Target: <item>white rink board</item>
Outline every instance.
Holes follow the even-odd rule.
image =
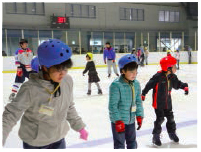
[[[15,61],[14,56],[9,56],[11,57],[3,57],[3,71],[9,71],[16,70]],[[148,62],[150,64],[154,64],[159,63],[160,59],[165,56],[166,56],[166,52],[151,52],[149,53]],[[86,65],[86,61],[85,54],[81,54],[83,55],[73,55],[72,57],[73,63],[73,67],[84,67]],[[94,60],[96,65],[104,65],[103,56],[103,54],[94,54]],[[188,62],[188,56],[187,52],[182,52],[181,50],[180,55],[180,62]],[[197,51],[192,51],[192,62],[197,62]],[[118,53],[116,55],[116,60],[118,63],[119,58],[126,54]]]

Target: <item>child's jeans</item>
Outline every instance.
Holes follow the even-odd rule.
[[[64,138],[62,139],[61,140],[51,144],[44,146],[39,147],[33,146],[30,145],[24,142],[23,143],[23,148],[26,149],[65,149],[66,147],[65,139]]]
[[[115,124],[113,123],[111,123],[112,127],[113,138],[114,144],[114,149],[125,149],[125,142],[126,140],[127,149],[137,149],[136,133],[135,127],[135,123],[127,125],[125,125],[125,132],[123,133],[117,133],[115,129]]]

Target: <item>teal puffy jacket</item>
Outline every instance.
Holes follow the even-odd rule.
[[[135,116],[139,116],[144,117],[144,111],[141,99],[141,91],[140,84],[138,80],[134,80],[133,82],[129,83],[122,77],[124,76],[120,76],[120,77],[114,80],[110,86],[109,91],[109,114],[111,122],[115,123],[115,121],[120,120],[121,120],[126,124],[131,124],[135,122]]]

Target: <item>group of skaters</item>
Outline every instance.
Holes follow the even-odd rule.
[[[149,51],[147,47],[140,47],[136,50],[137,49],[133,48],[131,54],[135,55],[137,57],[138,61],[138,65],[142,66],[143,68],[145,64],[148,65],[148,61]]]
[[[23,38],[20,42],[20,47],[16,52],[17,74],[10,98],[11,102],[6,105],[3,114],[3,146],[9,134],[17,122],[21,117],[21,123],[19,131],[19,136],[23,143],[23,148],[28,149],[62,149],[66,148],[66,143],[65,138],[70,128],[79,133],[82,140],[87,140],[90,133],[85,129],[86,125],[78,114],[73,101],[73,79],[67,72],[73,65],[72,58],[72,50],[67,44],[57,39],[50,39],[40,44],[37,50],[37,57],[33,59],[32,51],[27,47],[29,42]],[[170,54],[162,58],[160,61],[161,70],[154,74],[152,78],[146,83],[145,87],[141,92],[140,82],[136,79],[139,62],[138,57],[133,54],[128,54],[124,55],[119,59],[118,64],[119,69],[117,71],[116,62],[116,58],[115,51],[107,41],[103,56],[104,63],[108,65],[108,77],[111,77],[111,65],[117,77],[110,85],[109,90],[109,102],[108,107],[112,133],[113,137],[113,145],[115,149],[137,149],[136,122],[138,131],[146,121],[144,114],[143,102],[148,92],[153,89],[153,108],[157,118],[154,122],[152,142],[158,146],[162,145],[160,138],[162,130],[161,126],[166,116],[167,120],[166,127],[170,139],[177,143],[180,141],[176,133],[176,125],[172,108],[171,89],[183,89],[186,95],[189,91],[187,83],[184,83],[177,78],[176,71],[176,66],[177,60]],[[103,94],[99,84],[100,79],[96,70],[92,53],[86,53],[87,64],[82,74],[88,73],[88,90],[87,94],[91,95],[91,84],[96,83],[98,90],[98,94]],[[28,82],[24,82],[25,77],[29,78]]]

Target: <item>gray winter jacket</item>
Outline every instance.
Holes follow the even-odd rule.
[[[74,106],[73,97],[73,81],[71,76],[67,75],[64,77],[60,85],[61,95],[57,97],[53,97],[51,101],[49,101],[50,95],[45,88],[49,89],[51,91],[55,90],[53,84],[49,81],[44,80],[41,73],[39,74],[34,73],[30,75],[30,79],[22,85],[15,99],[5,107],[5,111],[3,113],[3,145],[4,145],[7,137],[11,131],[13,127],[22,116],[21,123],[19,131],[19,137],[26,143],[33,146],[43,146],[48,145],[57,141],[65,137],[70,128],[68,122],[73,130],[78,131],[86,126],[85,125],[82,120],[78,115]],[[47,114],[41,113],[41,106],[43,105],[49,107],[53,110],[52,116]]]

